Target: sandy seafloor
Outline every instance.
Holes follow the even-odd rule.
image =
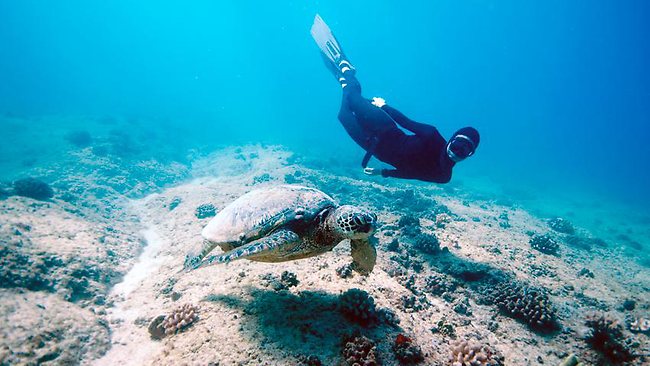
[[[577,226],[576,238],[601,238],[604,245],[572,246],[568,236],[550,229],[549,219],[572,212],[580,223],[581,208],[565,207],[566,211],[541,215],[533,208],[503,194],[476,193],[466,185],[437,186],[365,177],[356,170],[332,167],[323,161],[295,154],[282,147],[255,145],[229,146],[207,151],[190,151],[182,162],[148,157],[143,146],[164,146],[165,136],[145,142],[108,132],[125,121],[99,120],[107,128],[86,147],[67,145],[65,136],[28,130],[24,118],[4,118],[9,132],[15,126],[16,144],[1,147],[5,197],[0,198],[0,245],[2,266],[0,296],[0,364],[189,365],[298,365],[308,356],[316,357],[325,365],[344,365],[343,340],[351,334],[362,334],[375,342],[378,357],[382,365],[398,365],[392,346],[398,333],[410,338],[423,350],[423,365],[448,365],[453,343],[462,340],[491,347],[507,365],[556,365],[573,352],[587,365],[602,363],[601,355],[587,344],[585,318],[596,311],[619,320],[635,354],[650,354],[650,335],[629,331],[630,319],[650,318],[650,262],[647,258],[650,218],[641,214],[620,215],[600,206],[598,226]],[[211,203],[218,211],[239,196],[255,188],[288,183],[317,187],[341,202],[359,205],[377,212],[381,224],[376,233],[378,256],[376,268],[369,276],[340,277],[336,270],[350,262],[349,243],[343,242],[331,252],[312,258],[277,265],[243,260],[180,274],[185,254],[202,246],[201,229],[211,218],[197,218],[197,206]],[[551,334],[540,334],[481,300],[484,276],[503,276],[547,290],[561,327]],[[379,309],[389,309],[399,320],[363,327],[343,316],[337,307],[342,293],[354,287],[368,292]],[[155,341],[147,331],[151,320],[184,304],[199,305],[199,320],[180,332]],[[432,254],[419,251],[404,236],[398,220],[405,215],[415,215],[423,232],[436,235],[443,250]],[[42,177],[53,186],[55,197],[46,201],[10,195],[10,180],[25,176]],[[545,254],[531,248],[529,241],[531,234],[548,234],[560,243],[559,255]],[[29,155],[23,142],[41,138],[58,143],[42,146],[36,161],[18,161],[6,157]],[[426,280],[435,274],[459,285],[442,295],[427,290]],[[280,289],[274,286],[285,270],[295,275],[298,284]],[[48,118],[39,123],[79,128],[77,119]],[[634,300],[634,310],[624,309],[625,300]],[[629,364],[648,364],[647,358],[639,357]]]

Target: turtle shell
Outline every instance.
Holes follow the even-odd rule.
[[[214,243],[229,243],[238,242],[243,243],[255,240],[268,234],[275,229],[286,225],[297,219],[307,222],[311,222],[325,209],[338,206],[336,202],[328,195],[316,189],[297,185],[282,185],[257,189],[243,195],[231,203],[218,213],[205,227],[201,233],[204,238]]]

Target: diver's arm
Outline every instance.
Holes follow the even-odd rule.
[[[416,122],[410,119],[396,109],[388,105],[384,105],[380,108],[383,110],[396,122],[401,126],[410,131],[416,134],[421,135],[430,134],[434,134],[437,130],[436,128],[430,125]]]

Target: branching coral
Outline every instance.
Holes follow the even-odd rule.
[[[176,333],[185,329],[191,325],[199,319],[198,315],[200,310],[199,306],[189,304],[185,304],[175,309],[160,322],[160,326],[164,331],[165,335],[170,335]],[[150,333],[151,331],[151,325],[150,327]]]
[[[343,352],[343,356],[348,366],[375,366],[379,364],[375,345],[373,341],[363,336],[359,336],[346,341]]]
[[[476,344],[472,344],[465,340],[461,340],[452,345],[450,361],[450,365],[455,366],[478,366],[499,365],[501,364],[500,359],[490,347],[486,346],[481,346]]]
[[[627,345],[628,341],[623,334],[623,328],[618,321],[604,314],[595,313],[588,316],[585,323],[590,329],[585,339],[594,349],[600,352],[606,359],[615,364],[622,364],[635,358]]]
[[[353,288],[340,295],[339,302],[339,309],[344,316],[349,320],[357,323],[363,326],[368,326],[376,324],[378,321],[378,315],[374,300],[367,292],[359,289]]]
[[[497,305],[503,313],[513,318],[526,323],[532,329],[539,332],[552,332],[558,329],[558,325],[555,311],[549,298],[544,290],[528,286],[514,282],[503,282],[491,291],[488,296],[493,304]]]
[[[411,338],[407,337],[402,334],[398,334],[395,340],[392,348],[396,358],[402,364],[411,364],[418,363],[424,360],[423,354],[421,349]]]
[[[531,238],[529,242],[531,247],[545,254],[558,255],[559,251],[559,245],[550,235],[547,234],[543,235],[535,235]]]

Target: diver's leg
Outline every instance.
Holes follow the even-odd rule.
[[[393,120],[387,113],[377,106],[373,105],[371,101],[363,97],[361,93],[361,86],[353,71],[344,72],[340,81],[343,88],[343,96],[342,111],[344,106],[351,112],[355,118],[356,122],[364,130],[367,135],[378,136],[389,129],[398,128],[396,124]]]
[[[358,122],[356,116],[350,108],[349,103],[344,92],[342,100],[340,111],[339,110],[338,118],[344,128],[351,138],[361,147],[366,150],[368,149],[370,141],[370,137],[369,136]]]

